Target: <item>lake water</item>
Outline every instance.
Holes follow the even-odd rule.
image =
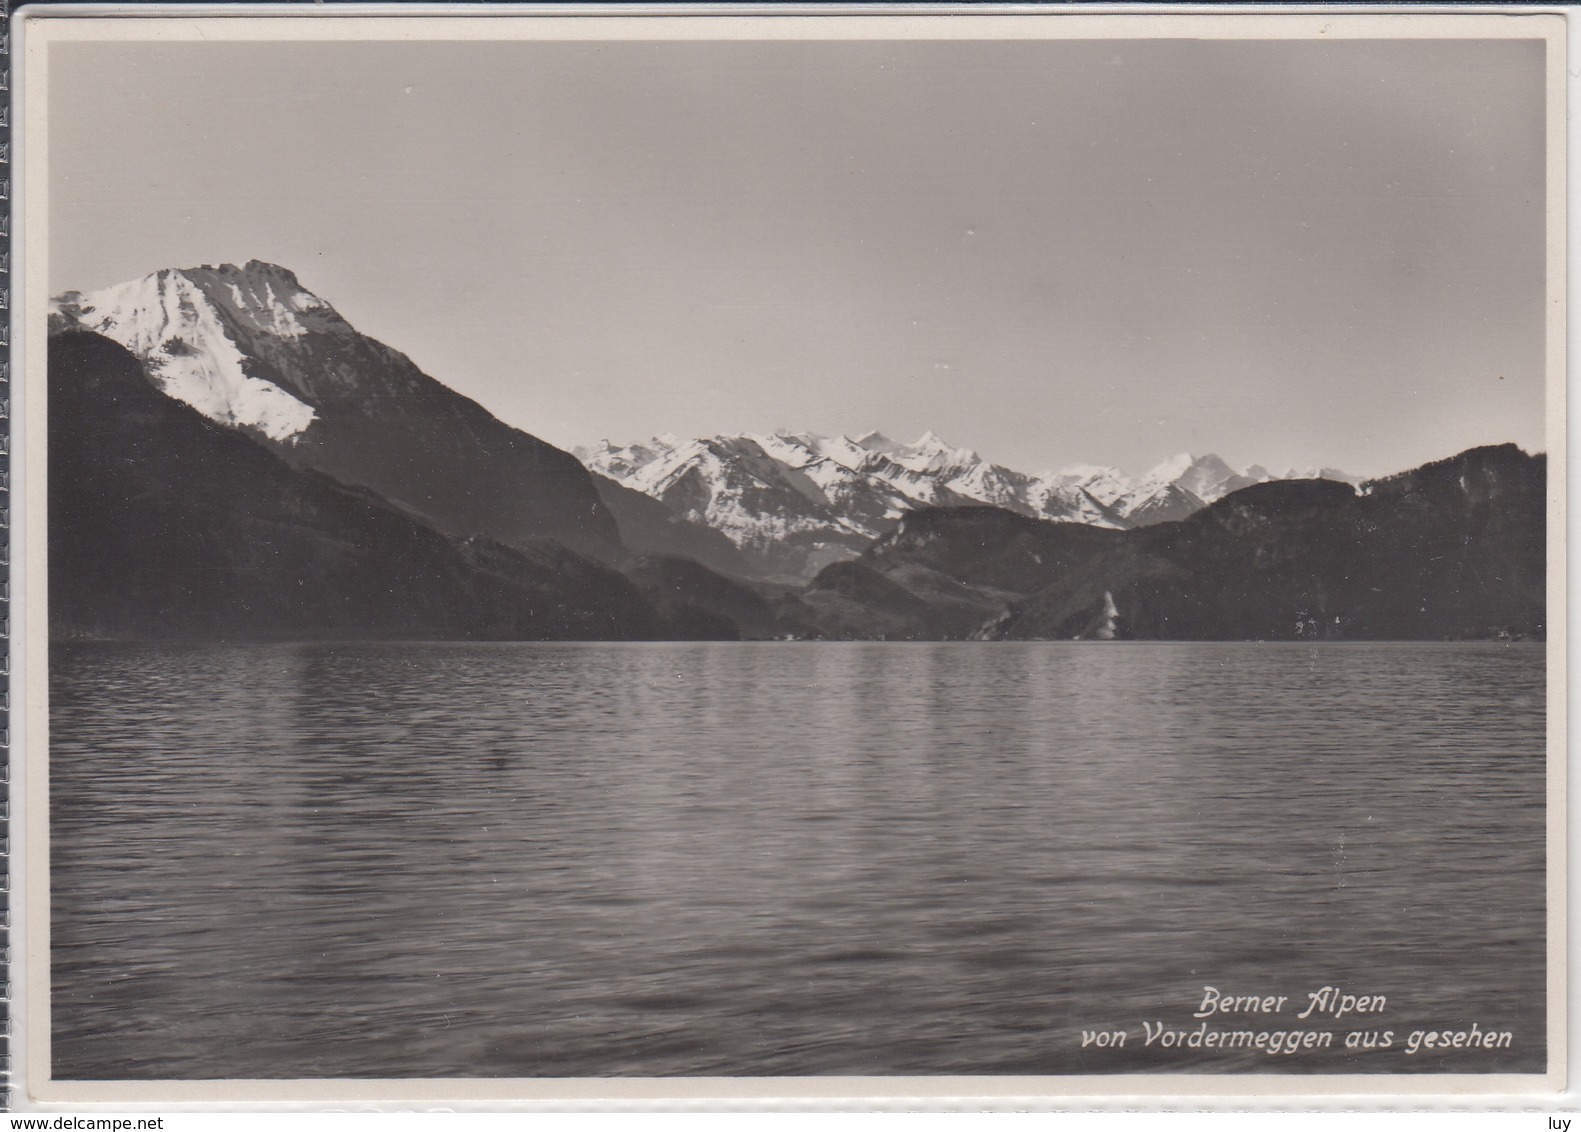
[[[55,645],[52,669],[53,1056],[57,1078],[1108,1073],[1117,1071],[1538,1072],[1544,1065],[1544,652],[1534,644],[667,644]],[[1290,997],[1279,1014],[1214,1016],[1213,1029],[1330,1030],[1335,1046],[1291,1055],[1146,1045],[1144,1022],[1194,1030],[1205,984],[1231,994]],[[1387,999],[1382,1013],[1294,1019],[1323,986]],[[1508,1049],[1404,1049],[1412,1031],[1471,1030],[1510,1033]],[[1393,1031],[1392,1048],[1347,1053],[1349,1031]],[[1124,1047],[1082,1046],[1082,1030],[1127,1033]]]

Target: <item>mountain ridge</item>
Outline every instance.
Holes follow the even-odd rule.
[[[736,544],[761,573],[809,580],[827,562],[855,556],[867,542],[885,534],[904,514],[925,507],[990,505],[1033,517],[1124,530],[1182,518],[1237,489],[1277,477],[1259,465],[1237,471],[1215,454],[1182,453],[1133,478],[1111,467],[1084,465],[1029,475],[985,459],[973,450],[952,445],[930,429],[912,444],[898,443],[876,429],[855,438],[783,431],[682,440],[670,434],[623,446],[605,442],[572,450],[593,472],[664,502],[678,517],[719,530]],[[1359,479],[1327,468],[1330,477],[1355,484]]]

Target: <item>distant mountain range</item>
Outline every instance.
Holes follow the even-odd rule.
[[[597,447],[574,456],[506,424],[353,327],[282,267],[256,262],[165,271],[102,291],[59,296],[51,310],[49,483],[50,619],[56,637],[213,638],[421,637],[447,639],[979,639],[1026,638],[1349,639],[1526,636],[1544,633],[1545,462],[1509,445],[1480,449],[1367,485],[1328,469],[1302,473],[1232,468],[1215,456],[1180,456],[1133,480],[1099,466],[1029,476],[928,435],[903,445],[874,432],[854,439],[785,433]]]
[[[1534,637],[1544,634],[1546,460],[1506,444],[1478,449],[1355,489],[1342,482],[1311,479],[1267,482],[1233,492],[1185,519],[1124,531],[1033,520],[996,508],[935,509],[913,513],[855,560],[826,567],[806,589],[802,603],[812,610],[810,635],[902,639],[1104,639],[1351,640]]]
[[[594,472],[664,503],[676,516],[723,532],[760,574],[805,580],[830,562],[854,557],[875,539],[891,531],[902,516],[919,508],[989,505],[1034,518],[1126,529],[1184,518],[1232,491],[1276,479],[1321,478],[1357,485],[1360,479],[1332,469],[1289,470],[1278,475],[1258,466],[1236,471],[1214,453],[1198,457],[1183,453],[1132,479],[1114,468],[1086,465],[1037,474],[1023,473],[986,460],[970,449],[952,446],[930,430],[912,444],[900,444],[876,431],[854,438],[783,432],[682,440],[669,435],[620,447],[606,441],[574,452]]]

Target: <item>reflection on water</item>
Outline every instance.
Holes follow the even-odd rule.
[[[1541,645],[965,644],[772,644],[135,646],[57,645],[52,669],[53,1055],[58,1078],[1106,1073],[1120,1070],[1535,1071],[1543,1068],[1544,660]],[[1269,1055],[1144,1048],[1143,1020],[1190,1028],[1205,983],[1235,994],[1305,995],[1326,984],[1389,997],[1381,1028],[1511,1030],[1509,1051]],[[1081,1048],[1082,1028],[1130,1031],[1124,1049]]]

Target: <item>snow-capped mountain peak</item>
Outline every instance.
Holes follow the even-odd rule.
[[[930,474],[951,473],[950,479],[980,463],[982,458],[971,450],[952,446],[931,430],[927,430],[914,444],[898,448],[890,454],[898,463],[917,472]]]
[[[1266,470],[1257,465],[1238,472],[1214,452],[1198,456],[1183,452],[1169,458],[1154,467],[1138,481],[1135,490],[1156,497],[1167,486],[1189,494],[1185,504],[1189,504],[1194,500],[1201,504],[1210,503],[1232,492],[1270,478]],[[1179,511],[1183,504],[1177,504],[1174,509]]]
[[[853,439],[853,443],[868,451],[889,454],[902,446],[878,430],[872,430]]]
[[[1349,483],[1357,487],[1363,482],[1365,477],[1355,476],[1334,468],[1309,466],[1299,468],[1295,467],[1289,468],[1281,475],[1273,478],[1292,480],[1301,479],[1323,479]]]
[[[293,272],[280,266],[254,260],[239,268],[229,264],[188,270],[184,274],[216,299],[229,299],[228,314],[239,321],[244,320],[257,330],[283,337],[298,337],[311,331],[345,331],[351,328],[326,301],[301,286]]]
[[[585,469],[573,456],[495,418],[483,406],[423,372],[409,357],[354,328],[284,267],[255,260],[239,266],[228,264],[164,270],[115,286],[60,295],[49,317],[52,335],[84,330],[111,340],[132,354],[149,384],[215,422],[247,433],[296,465],[381,496],[391,503],[422,516],[444,536],[487,539],[518,550],[548,540],[607,560],[622,553],[615,519]]]
[[[291,441],[301,435],[317,417],[314,407],[257,371],[256,358],[245,342],[253,333],[293,339],[312,331],[346,326],[329,305],[300,286],[291,271],[254,260],[247,265],[162,270],[143,278],[89,292],[69,292],[52,301],[51,320],[93,331],[118,342],[142,360],[159,389],[220,423],[255,430],[276,441]]]
[[[1181,452],[1161,462],[1144,475],[1143,480],[1149,482],[1166,483],[1175,481],[1192,469],[1198,459],[1188,452]]]

